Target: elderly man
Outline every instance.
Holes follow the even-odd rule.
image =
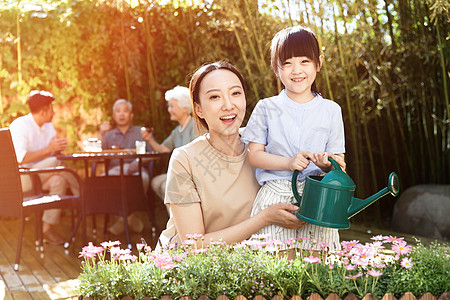
[[[66,139],[57,137],[55,129],[51,122],[54,115],[52,102],[55,100],[51,93],[44,91],[31,91],[28,97],[28,105],[30,109],[30,113],[24,116],[18,118],[12,122],[9,128],[11,133],[18,163],[23,167],[40,169],[38,168],[55,167],[61,163],[52,154],[65,150],[68,144]],[[74,195],[79,195],[78,185],[76,179],[70,173],[48,173],[46,174],[39,174],[43,190],[48,190],[50,194],[64,195],[69,187]],[[65,241],[51,227],[59,223],[60,215],[60,210],[55,209],[45,211],[43,215],[43,230],[45,241],[54,244],[61,244]],[[31,192],[32,187],[31,179],[27,176],[21,176],[23,193]]]
[[[135,141],[144,141],[141,132],[141,127],[132,125],[133,115],[131,103],[124,99],[118,99],[113,106],[113,119],[116,125],[116,128],[105,133],[103,137],[102,148],[105,149],[111,149],[114,147],[118,147],[122,149],[135,149]],[[124,175],[138,174],[138,164],[136,160],[130,159],[124,161]],[[128,217],[128,222],[131,229],[137,232],[141,232],[143,229],[143,222],[136,216],[133,214]],[[118,218],[116,222],[109,228],[110,232],[116,235],[121,234],[124,229],[122,218]],[[109,165],[108,174],[111,175],[120,175],[120,160],[112,160]],[[147,169],[143,167],[141,174],[144,191],[148,191],[149,181],[149,175]],[[146,142],[146,150],[151,152],[151,147]]]

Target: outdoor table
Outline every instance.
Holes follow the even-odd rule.
[[[94,195],[90,195],[96,188],[100,188],[95,180],[103,178],[103,179],[115,177],[120,177],[121,210],[124,221],[125,232],[128,246],[131,250],[131,243],[128,229],[127,216],[128,212],[127,205],[127,184],[126,177],[130,177],[124,174],[124,159],[138,159],[139,165],[139,176],[132,176],[139,178],[139,183],[141,179],[141,175],[142,159],[158,160],[171,154],[168,152],[148,152],[140,154],[136,153],[135,149],[115,149],[113,150],[104,150],[101,152],[76,152],[72,154],[64,155],[57,155],[58,160],[73,161],[84,161],[85,181],[84,183],[85,187],[85,194],[82,198],[82,207],[81,211],[82,215],[81,221],[82,229],[82,235],[83,243],[86,244],[86,214],[103,213],[108,212],[101,209],[108,209],[108,207],[100,207],[94,203]],[[116,159],[120,160],[120,176],[109,176],[107,167],[105,171],[105,176],[89,176],[89,162],[100,161],[105,161]],[[102,188],[118,188],[112,185],[112,186]],[[79,228],[79,221],[75,226]],[[85,200],[87,199],[91,200],[88,202]]]

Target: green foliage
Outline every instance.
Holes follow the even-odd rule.
[[[341,251],[320,253],[319,257],[313,256],[311,251],[295,248],[296,254],[294,260],[287,260],[285,253],[278,251],[281,241],[266,241],[256,238],[234,245],[227,245],[216,241],[200,249],[195,245],[203,243],[201,235],[194,235],[187,240],[182,248],[153,251],[145,245],[138,244],[138,256],[131,255],[131,249],[122,250],[117,247],[121,242],[104,242],[100,248],[91,244],[83,248],[80,256],[84,257],[78,290],[79,295],[100,299],[104,297],[108,299],[128,296],[139,299],[145,296],[156,299],[166,295],[175,299],[186,296],[196,299],[203,295],[214,299],[223,294],[232,300],[241,294],[249,300],[260,294],[268,300],[277,294],[286,299],[296,295],[306,298],[312,293],[319,293],[324,299],[333,292],[342,298],[353,292],[360,299],[370,292],[380,300],[385,293],[390,292],[399,297],[409,290],[418,296],[428,291],[437,296],[449,289],[449,245],[425,247],[419,244],[412,252],[402,239],[380,236],[374,237],[377,241],[363,245],[356,241],[343,242]],[[391,243],[392,250],[384,250],[382,245]],[[296,243],[296,247],[302,246],[300,241],[288,241]],[[411,264],[404,265],[405,260]]]
[[[426,247],[420,243],[414,248],[410,256],[414,264],[413,268],[405,270],[399,268],[395,268],[391,270],[388,287],[388,291],[398,297],[408,291],[419,297],[428,292],[438,296],[444,291],[450,291],[450,248],[448,244],[440,244],[435,242]]]
[[[56,97],[56,123],[71,142],[71,150],[76,149],[82,139],[96,135],[96,129],[103,120],[110,120],[112,104],[117,98],[127,98],[134,104],[135,124],[154,127],[157,141],[162,141],[175,126],[168,117],[164,92],[178,84],[187,86],[190,74],[203,63],[227,58],[241,70],[246,80],[247,118],[258,100],[278,93],[282,87],[270,68],[268,45],[274,34],[283,27],[299,24],[310,27],[317,33],[325,56],[324,65],[318,77],[318,86],[324,96],[333,99],[342,106],[346,133],[348,171],[357,184],[356,196],[364,197],[385,186],[386,177],[392,171],[398,172],[403,188],[422,183],[448,183],[450,178],[449,119],[450,114],[448,76],[450,68],[448,40],[450,25],[448,14],[448,1],[378,1],[321,0],[319,6],[312,0],[293,0],[275,5],[275,1],[223,0],[197,4],[184,0],[162,5],[157,1],[68,0],[14,1],[1,0],[0,9],[0,126],[8,126],[13,119],[26,113],[26,96],[31,89],[49,89]],[[364,211],[371,214],[377,208],[379,214],[391,211],[394,201],[382,201]]]

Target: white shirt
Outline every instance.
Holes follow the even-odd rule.
[[[56,131],[52,123],[45,123],[40,127],[34,119],[31,113],[18,118],[11,123],[9,127],[11,134],[18,162],[21,163],[24,157],[27,152],[36,151],[47,147],[51,139],[56,135]],[[26,167],[33,164],[37,161],[22,165]]]
[[[319,95],[309,102],[302,104],[297,103],[290,99],[283,90],[279,95],[261,100],[256,105],[248,122],[242,138],[245,143],[252,142],[265,145],[265,152],[285,157],[293,157],[302,150],[313,153],[322,152],[330,152],[336,154],[345,153],[344,125],[343,125],[341,108],[337,103],[323,98]],[[257,168],[256,173],[258,181],[261,185],[270,180],[291,180],[292,171],[286,170],[265,170]],[[298,180],[304,182],[306,175],[318,175],[323,172],[311,162],[308,167],[299,173]]]

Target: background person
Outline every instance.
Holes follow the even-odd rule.
[[[190,82],[190,92],[197,128],[209,132],[186,145],[174,150],[169,163],[165,200],[165,204],[170,204],[171,215],[166,228],[160,235],[158,246],[164,248],[176,243],[181,244],[186,238],[186,234],[204,234],[204,241],[199,241],[199,245],[209,243],[210,239],[231,243],[242,241],[269,224],[275,224],[289,228],[300,228],[301,222],[291,212],[299,208],[291,204],[279,204],[272,206],[250,218],[251,207],[259,187],[252,168],[247,161],[247,146],[240,140],[239,129],[245,114],[246,104],[243,77],[230,63],[220,61],[215,63],[204,65],[195,72]]]
[[[30,109],[30,113],[13,121],[9,127],[11,134],[17,158],[18,163],[23,167],[38,169],[52,167],[63,164],[52,155],[63,150],[67,147],[68,143],[65,138],[58,138],[54,127],[51,122],[54,116],[53,105],[54,97],[50,92],[44,91],[31,91],[28,97],[27,103]],[[56,173],[39,174],[43,190],[48,190],[50,194],[65,195],[68,187],[74,195],[79,195],[79,190],[78,183],[72,174],[62,172]],[[46,241],[55,244],[63,244],[65,240],[54,231],[53,226],[59,224],[61,211],[58,209],[45,210],[42,218],[43,224],[43,233]],[[32,182],[29,176],[21,176],[23,193],[32,191]]]
[[[114,147],[118,147],[121,149],[135,149],[135,141],[144,141],[141,132],[141,127],[132,125],[132,121],[134,116],[132,110],[132,104],[128,101],[124,99],[117,99],[113,106],[113,119],[117,127],[103,134],[102,149],[111,149]],[[124,163],[123,166],[125,175],[138,175],[138,162],[134,159],[124,159]],[[143,230],[144,226],[143,222],[133,212],[127,219],[129,226],[133,231],[140,232]],[[118,176],[120,175],[120,159],[114,159],[109,161],[108,172],[109,175]],[[123,233],[124,229],[123,218],[117,218],[114,224],[107,229],[111,232],[116,235]],[[147,192],[149,184],[149,177],[148,170],[142,166],[141,175],[144,191]],[[150,145],[146,144],[146,151],[152,151]]]
[[[181,86],[177,86],[165,93],[165,98],[168,103],[168,110],[171,120],[175,121],[179,124],[161,144],[157,143],[152,134],[152,129],[148,130],[143,130],[142,134],[144,139],[150,144],[154,151],[159,152],[169,152],[194,140],[198,135],[194,127],[194,122],[192,116],[192,107],[190,100],[189,89]],[[159,197],[164,201],[164,196],[167,174],[160,174],[152,179],[151,184],[152,188]]]

